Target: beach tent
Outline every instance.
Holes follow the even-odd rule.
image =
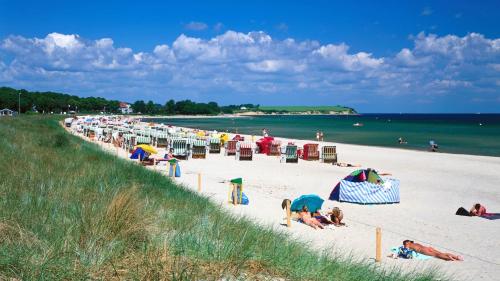
[[[400,201],[399,186],[399,180],[390,178],[382,179],[373,169],[361,169],[353,172],[338,183],[333,189],[328,199],[337,201],[364,204],[376,204],[399,203]]]

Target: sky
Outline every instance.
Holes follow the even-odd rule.
[[[0,1],[0,85],[36,91],[56,91],[82,96],[98,96],[130,102],[141,99],[163,104],[168,100],[190,99],[199,102],[214,101],[222,105],[249,103],[265,105],[346,105],[363,112],[394,112],[425,113],[500,112],[500,1],[212,1]]]

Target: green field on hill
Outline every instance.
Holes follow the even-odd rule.
[[[328,248],[323,254],[313,251],[310,246],[291,238],[288,232],[258,225],[246,218],[232,215],[207,198],[180,186],[161,174],[102,151],[99,146],[69,134],[58,123],[58,117],[32,116],[0,117],[0,153],[2,160],[0,167],[0,280],[368,280],[433,280],[439,277],[436,272],[402,274],[398,269],[380,269],[373,262],[340,255]]]
[[[342,112],[344,111],[355,112],[352,108],[341,106],[261,106],[258,108],[262,111],[283,111],[292,113],[299,112],[323,112],[328,113],[332,111],[335,112]]]

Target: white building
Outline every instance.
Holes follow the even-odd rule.
[[[120,102],[119,104],[120,110],[122,114],[129,114],[133,113],[133,109],[132,109],[130,104],[124,102]]]
[[[0,116],[12,116],[17,114],[17,112],[9,109],[3,109],[1,110],[0,111]]]

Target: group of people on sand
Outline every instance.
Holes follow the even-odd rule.
[[[319,210],[313,213],[309,212],[308,207],[304,205],[302,209],[298,214],[299,222],[301,222],[316,229],[323,229],[327,226],[331,225],[336,226],[345,226],[345,223],[342,222],[343,216],[343,212],[337,206],[330,211],[329,210],[326,214],[322,214]]]
[[[300,211],[293,214],[296,219],[300,222],[309,226],[315,229],[323,229],[329,226],[347,226],[342,222],[344,215],[340,208],[336,207],[324,213],[319,210],[314,212],[310,212],[309,208],[305,204]],[[292,203],[290,199],[285,199],[282,203],[282,208],[285,209],[288,203]]]

